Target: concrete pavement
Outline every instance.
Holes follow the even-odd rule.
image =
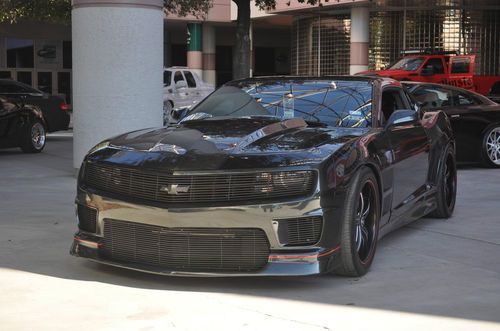
[[[286,278],[248,278],[238,279],[174,278],[157,276],[100,265],[69,256],[68,251],[76,227],[73,202],[75,191],[72,164],[72,139],[70,134],[48,137],[47,149],[39,155],[26,155],[16,149],[0,151],[0,330],[62,330],[66,329],[129,330],[269,330],[273,328],[283,330],[393,329],[416,330],[500,330],[500,217],[498,211],[500,191],[500,170],[467,167],[459,170],[459,189],[455,214],[450,220],[423,219],[397,231],[381,241],[371,270],[364,278],[354,279],[329,276]]]

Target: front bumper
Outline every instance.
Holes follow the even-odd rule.
[[[156,266],[104,259],[99,254],[100,239],[81,232],[77,232],[70,250],[70,254],[74,256],[81,257],[100,263],[117,267],[155,274],[174,276],[211,277],[271,276],[304,276],[324,273],[328,271],[330,267],[330,263],[334,260],[340,247],[328,250],[316,248],[306,251],[292,252],[280,252],[272,251],[265,267],[257,272],[197,272],[175,270],[171,270]]]
[[[336,222],[326,222],[332,217],[325,217],[325,214],[332,214],[333,210],[320,208],[319,188],[313,196],[301,200],[262,205],[251,205],[231,207],[177,208],[168,209],[121,201],[83,190],[79,187],[77,195],[76,203],[97,209],[96,233],[81,231],[76,233],[69,253],[74,256],[86,258],[99,263],[156,274],[180,276],[295,276],[319,274],[328,272],[335,266],[339,250]],[[104,219],[112,219],[163,227],[206,228],[256,228],[264,231],[269,242],[269,256],[264,267],[255,272],[195,272],[180,270],[172,270],[159,266],[119,260],[111,260],[99,253],[104,241]],[[279,240],[276,219],[305,216],[309,215],[324,215],[322,234],[320,240],[312,245],[296,247],[288,247]]]

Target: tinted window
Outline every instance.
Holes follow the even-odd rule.
[[[401,91],[397,90],[391,90],[383,91],[382,98],[381,109],[384,116],[383,116],[386,122],[394,111],[408,108],[404,102],[402,96]]]
[[[444,74],[444,66],[441,58],[431,58],[426,62],[425,67],[432,67],[435,74]]]
[[[219,89],[195,107],[189,115],[199,114],[200,117],[228,117],[259,116],[276,117],[280,119],[299,117],[312,122],[319,122],[329,125],[343,127],[370,127],[372,120],[372,84],[367,81],[314,81],[310,80],[300,81],[282,80],[284,81],[246,81],[224,86]]]
[[[473,97],[467,94],[461,92],[455,91],[454,96],[454,104],[457,105],[472,105],[476,104],[476,103]]]
[[[177,83],[179,81],[183,81],[184,79],[182,75],[181,71],[176,71],[174,75],[174,83]]]
[[[195,79],[192,74],[192,73],[188,71],[184,71],[184,75],[187,81],[188,87],[192,88],[196,87],[196,83]]]
[[[470,58],[456,58],[451,61],[453,61],[452,64],[451,73],[469,73],[470,62]]]
[[[164,86],[169,86],[171,83],[171,79],[172,75],[171,71],[166,70],[165,72],[164,70],[163,80]]]
[[[427,86],[423,86],[418,88],[412,92],[414,99],[422,104],[422,109],[427,110],[438,109],[444,107],[451,106],[452,96],[451,90],[446,89],[439,87]]]

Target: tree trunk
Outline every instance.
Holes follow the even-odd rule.
[[[238,9],[236,33],[236,42],[233,55],[233,78],[236,79],[246,78],[250,76],[250,4],[250,0],[233,0],[236,4]]]

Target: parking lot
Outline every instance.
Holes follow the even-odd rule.
[[[228,330],[269,330],[276,327],[285,330],[319,330],[383,328],[426,330],[465,330],[500,329],[500,189],[500,170],[463,166],[459,171],[457,204],[454,216],[450,220],[422,219],[389,235],[380,242],[372,269],[365,277],[357,279],[328,276],[284,278],[175,278],[152,275],[100,265],[70,256],[68,252],[76,226],[74,212],[75,179],[72,164],[72,136],[69,132],[49,136],[46,149],[39,155],[27,155],[16,149],[0,151],[0,308],[0,330],[57,329],[162,329],[197,330],[209,329]]]

